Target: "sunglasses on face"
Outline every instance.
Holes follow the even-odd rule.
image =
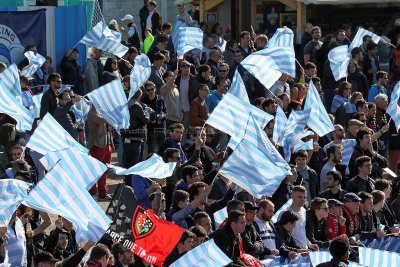
[[[146,89],[146,92],[150,92],[156,90],[153,88],[149,89]]]
[[[226,70],[219,70],[219,72],[223,72],[224,73],[228,71]]]

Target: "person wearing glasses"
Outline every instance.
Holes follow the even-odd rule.
[[[206,98],[206,102],[208,106],[209,110],[210,114],[211,113],[222,99],[223,97],[227,92],[230,87],[230,83],[229,79],[224,79],[226,80],[220,80],[218,84],[217,85],[217,90],[212,90],[208,97]]]
[[[83,97],[81,96],[71,99],[70,94],[65,91],[58,96],[59,104],[54,113],[54,117],[61,126],[78,142],[78,138],[79,132],[83,131],[84,125],[84,120],[80,124],[75,123],[74,111],[70,108],[75,104],[82,100]]]
[[[322,248],[327,248],[329,245],[329,241],[327,228],[328,206],[330,203],[327,199],[316,197],[311,201],[310,208],[306,213],[306,235],[309,240],[313,243],[317,245]],[[332,201],[340,202],[336,200]],[[345,231],[345,226],[343,230]]]
[[[62,88],[61,87],[62,80],[61,79],[61,75],[57,73],[51,73],[49,76],[47,83],[49,84],[49,88],[43,95],[41,100],[40,115],[40,119],[44,119],[42,118],[48,113],[50,113],[53,117],[58,103],[57,97],[59,94],[58,89]]]
[[[103,78],[104,85],[111,82],[117,79],[121,79],[121,76],[118,70],[118,62],[116,57],[112,57],[107,59],[104,67]]]

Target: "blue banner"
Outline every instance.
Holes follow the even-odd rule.
[[[0,11],[0,61],[4,62],[8,65],[14,62],[18,64],[23,58],[24,47],[29,44],[34,44],[41,55],[46,55],[46,9],[41,9],[33,11]]]

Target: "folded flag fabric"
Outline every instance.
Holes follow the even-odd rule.
[[[398,253],[364,247],[360,247],[358,248],[359,254],[359,263],[368,266],[398,266],[400,263],[400,257]]]
[[[16,208],[21,204],[24,199],[28,196],[27,191],[31,184],[15,179],[2,179],[0,182],[0,227],[7,227],[12,216]]]
[[[216,224],[216,228],[217,230],[222,223],[228,216],[227,212],[227,208],[225,207],[222,209],[217,211],[213,214],[215,223]]]
[[[31,51],[28,51],[24,53],[24,55],[29,61],[29,65],[23,68],[20,74],[29,78],[36,72],[41,79],[43,79],[43,74],[40,68],[46,60],[43,56],[38,53],[35,54],[35,53]]]
[[[41,211],[59,215],[71,221],[76,227],[76,242],[89,241],[98,241],[104,234],[110,225],[111,221],[82,184],[78,178],[74,175],[70,169],[65,167],[67,164],[63,166],[56,164],[32,190],[24,203],[30,207]]]
[[[99,115],[103,118],[119,133],[121,129],[125,129],[129,128],[129,112],[126,97],[120,80],[118,79],[98,88],[86,95],[91,101]]]
[[[287,174],[291,173],[289,165],[283,159],[275,148],[270,142],[261,128],[256,123],[251,113],[248,122],[249,126],[246,129],[245,134],[242,140],[220,169],[219,173],[235,183],[255,197],[260,198],[264,196],[272,196],[280,184]]]
[[[47,153],[39,160],[47,171],[50,171],[57,163],[64,168],[65,167],[69,168],[73,174],[79,181],[82,186],[89,190],[107,170],[107,166],[103,163],[92,157],[84,153],[74,149],[69,148],[61,150]]]
[[[228,92],[240,99],[248,103],[250,103],[246,89],[244,83],[240,74],[238,71],[238,69],[237,67],[235,73],[233,77],[231,86]]]
[[[81,43],[89,45],[108,52],[120,57],[124,56],[127,51],[128,51],[128,47],[124,46],[120,42],[107,26],[105,25],[103,21],[101,21],[95,25],[80,41]]]
[[[212,239],[194,248],[185,254],[170,266],[172,267],[191,266],[201,266],[207,267],[205,266],[222,267],[228,265],[232,260],[226,256],[226,255],[215,243],[213,239]]]
[[[309,109],[306,109],[298,111],[293,110],[290,115],[281,134],[278,139],[278,145],[283,146],[286,138],[290,135],[301,132],[304,129],[308,122],[310,116],[311,110]]]
[[[324,262],[329,262],[332,258],[332,257],[329,251],[311,251],[309,255],[312,265],[315,266]],[[349,261],[349,267],[363,267],[364,265],[354,262]],[[368,266],[377,266],[375,265],[366,265]],[[387,266],[389,265],[384,265]]]
[[[149,78],[151,74],[151,64],[149,59],[147,55],[144,54],[138,55],[135,60],[135,64],[131,70],[130,77],[130,91],[128,99],[128,102],[132,97],[138,90]]]
[[[349,97],[346,98],[339,95],[336,95],[333,100],[332,102],[331,111],[333,113],[335,113],[339,107],[349,101]]]
[[[359,28],[356,35],[350,45],[348,49],[348,51],[350,54],[353,48],[361,46],[363,37],[366,35],[371,36],[373,42],[374,42],[377,44],[380,40],[381,37],[361,27],[359,27]]]
[[[61,150],[67,148],[73,148],[85,153],[89,153],[89,150],[81,145],[48,113],[47,113],[41,121],[28,141],[27,146],[28,147],[43,155],[49,152]]]
[[[6,87],[3,80],[0,80],[0,113],[4,113],[9,115],[17,121],[16,129],[23,131],[28,131],[32,129],[32,125],[34,120],[34,115],[26,108],[22,104]]]
[[[91,108],[92,103],[91,102],[91,101],[85,98],[82,99],[82,100],[74,104],[71,108],[74,112],[76,119],[76,121],[78,124],[82,122],[87,120],[88,114]],[[79,96],[80,95],[75,95],[75,97]]]
[[[22,92],[22,103],[25,107],[29,109],[29,108],[34,106],[33,98],[31,92],[29,91],[26,91]]]
[[[177,53],[178,59],[183,59],[185,53],[191,50],[196,48],[201,49],[203,46],[203,37],[204,33],[203,32],[200,28],[192,27],[180,27],[178,36]]]
[[[275,143],[277,143],[279,139],[280,136],[283,135],[284,129],[286,125],[288,120],[285,114],[282,109],[278,104],[277,107],[277,112],[276,112],[274,128],[273,133],[273,139]]]
[[[309,144],[310,143],[306,144],[301,140],[303,138],[315,134],[311,131],[307,131],[309,130],[302,129],[290,134],[286,136],[283,142],[284,153],[284,157],[287,162],[290,162],[291,154],[291,149],[296,147],[296,145],[299,146],[303,146],[308,147],[311,145]]]
[[[248,119],[251,111],[259,127],[264,128],[271,119],[273,119],[273,116],[246,102],[238,98],[232,94],[228,92],[218,104],[205,123],[213,127],[230,135],[231,137],[230,143],[235,147],[241,140],[244,135],[248,123]]]
[[[312,139],[306,142],[301,141],[301,139],[298,143],[297,142],[293,148],[293,152],[296,152],[300,150],[312,150],[313,148],[313,141]]]
[[[112,30],[111,31],[115,38],[118,42],[121,42],[122,36],[123,35],[119,32]]]
[[[43,93],[38,93],[40,94],[33,95],[32,97],[34,104],[33,111],[32,109],[34,117],[35,118],[39,118],[40,116],[41,99],[43,95]]]
[[[318,92],[311,79],[309,86],[305,102],[304,109],[311,109],[310,116],[307,125],[315,132],[320,136],[323,136],[335,130],[335,129],[322,102]]]
[[[268,47],[289,47],[293,48],[294,47],[293,45],[294,35],[293,31],[285,26],[282,28],[278,28],[275,33],[268,42]]]
[[[340,79],[348,76],[348,72],[347,70],[350,59],[348,55],[348,49],[347,45],[343,45],[337,47],[330,50],[328,54],[328,58],[330,62],[330,67],[332,71],[332,73],[336,81],[340,80]]]
[[[392,92],[391,96],[391,100],[387,108],[387,113],[389,114],[396,126],[397,131],[399,131],[400,127],[400,108],[398,104],[399,99],[400,95],[400,82],[398,82]]]
[[[161,266],[165,259],[171,252],[180,239],[183,233],[183,229],[176,225],[160,218],[149,209],[144,209],[139,203],[133,192],[132,188],[119,184],[109,205],[106,212],[109,217],[113,221],[106,234],[114,240],[122,244],[125,248],[130,250],[137,255],[149,263],[157,266]]]
[[[168,177],[172,175],[174,171],[176,166],[176,162],[166,163],[163,161],[162,157],[158,156],[157,154],[153,154],[150,158],[146,160],[136,164],[130,168],[126,169],[109,164],[106,165],[113,169],[114,173],[118,175],[139,175],[143,177],[150,178],[162,179]]]
[[[18,99],[22,94],[20,82],[20,77],[18,68],[15,63],[13,63],[7,68],[2,72],[0,74],[0,81],[4,81],[3,82],[6,87],[12,94],[14,96]]]
[[[171,36],[174,47],[175,52],[177,51],[179,38],[179,29],[182,27],[188,27],[188,25],[182,21],[181,20],[177,20],[172,31]]]
[[[350,101],[348,101],[345,106],[346,112],[347,113],[355,113],[357,111],[356,108],[355,104],[350,103]]]
[[[279,210],[275,211],[275,213],[272,218],[271,220],[274,224],[275,223],[277,222],[279,217],[280,217],[280,214],[288,209],[292,204],[293,200],[290,198]]]

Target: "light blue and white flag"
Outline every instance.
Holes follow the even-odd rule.
[[[293,110],[290,114],[283,131],[282,132],[278,139],[278,145],[283,146],[284,146],[285,139],[289,136],[296,133],[299,133],[304,129],[308,122],[310,115],[311,110],[310,109],[306,109],[304,110],[297,111]]]
[[[78,179],[80,184],[89,190],[108,169],[106,165],[98,160],[84,153],[74,149],[69,148],[65,149],[48,153],[41,158],[40,161],[45,169],[48,171],[57,164],[64,168],[65,167],[70,169],[74,176]],[[63,165],[68,164],[65,166]]]
[[[331,113],[335,113],[340,106],[349,101],[349,97],[346,98],[339,95],[336,95],[333,99],[331,109]]]
[[[330,51],[328,54],[328,58],[330,62],[330,67],[333,75],[336,81],[340,80],[340,79],[348,76],[348,70],[347,70],[350,59],[348,55],[348,49],[347,45],[343,45],[332,49]]]
[[[129,112],[126,97],[120,80],[118,79],[100,87],[89,93],[87,95],[96,109],[100,116],[103,118],[119,133],[121,129],[125,129],[129,128]]]
[[[329,251],[313,251],[309,253],[309,256],[312,264],[315,266],[324,262],[329,262],[332,258],[332,257]],[[359,264],[359,263],[349,261],[349,267],[366,267],[366,265]],[[368,266],[378,266],[376,265],[367,265]]]
[[[296,152],[300,150],[312,150],[313,148],[313,139],[310,140],[306,142],[301,141],[301,140],[295,144],[293,148],[293,152]]]
[[[391,100],[387,108],[387,113],[389,114],[396,126],[397,131],[399,131],[400,127],[400,108],[398,104],[399,99],[400,95],[400,82],[398,82],[392,92],[391,96]]]
[[[293,47],[269,47],[267,48],[253,53],[245,58],[240,64],[245,68],[255,77],[267,88],[270,88],[281,76],[283,72],[294,78],[296,73],[295,56]]]
[[[75,115],[76,119],[76,121],[78,124],[82,122],[87,120],[88,114],[91,108],[91,101],[85,98],[82,98],[82,100],[74,104],[71,108],[73,111]],[[74,96],[77,97],[78,95]]]
[[[252,114],[250,113],[244,137],[220,169],[219,173],[235,183],[255,197],[260,198],[264,196],[272,196],[282,181],[290,171],[290,166],[284,160],[276,149],[268,139],[263,131],[256,122]]]
[[[279,139],[280,136],[283,135],[284,130],[288,120],[285,114],[282,109],[278,104],[277,106],[277,112],[276,112],[274,128],[273,133],[273,139],[275,143],[277,143]]]
[[[300,129],[295,132],[288,135],[287,135],[283,141],[284,157],[287,162],[290,162],[292,148],[295,148],[297,144],[298,145],[302,146],[304,143],[301,139],[307,136],[309,136],[315,134],[311,131],[309,131],[304,129]]]
[[[235,73],[233,77],[231,86],[229,90],[229,92],[238,98],[248,103],[250,103],[246,89],[244,83],[240,74],[238,71],[238,69],[237,67]]]
[[[151,74],[151,64],[149,59],[147,55],[144,54],[138,55],[135,60],[135,64],[132,69],[130,73],[130,91],[128,99],[128,102],[132,97],[138,90],[149,78]]]
[[[26,108],[22,104],[6,87],[2,79],[0,82],[0,113],[4,113],[9,115],[17,121],[16,129],[22,131],[31,130],[34,119],[33,114]]]
[[[196,48],[201,49],[203,46],[203,37],[204,33],[203,32],[200,28],[192,27],[180,27],[179,30],[178,38],[177,53],[178,59],[183,59],[185,53],[191,50]]]
[[[31,184],[15,179],[2,179],[0,182],[0,227],[7,227],[12,216],[16,208],[27,196],[27,191]]]
[[[275,211],[275,213],[272,218],[271,221],[274,223],[276,223],[282,212],[286,211],[292,204],[293,200],[290,198],[279,210]]]
[[[224,208],[217,211],[213,214],[216,227],[217,230],[219,227],[228,216],[227,209],[225,206]]]
[[[108,52],[120,57],[124,56],[127,51],[128,51],[128,47],[121,44],[116,38],[109,28],[105,25],[103,21],[98,22],[80,41],[81,43],[89,45]]]
[[[108,228],[111,221],[99,205],[95,201],[80,182],[83,179],[78,179],[69,168],[56,164],[32,190],[24,203],[30,207],[41,211],[59,215],[71,221],[76,227],[76,236],[77,242],[89,241],[98,241],[104,234]]]
[[[367,35],[371,36],[373,43],[374,41],[377,45],[381,38],[381,37],[361,27],[359,27],[359,28],[356,35],[350,45],[348,49],[348,51],[350,54],[353,48],[361,46],[363,37],[366,35]]]
[[[322,102],[319,94],[312,81],[310,82],[306,99],[304,109],[311,109],[310,117],[307,124],[310,128],[320,136],[323,136],[330,132],[334,131],[335,129]]]
[[[270,48],[273,47],[289,47],[293,48],[294,47],[293,45],[294,35],[293,31],[285,26],[282,28],[278,28],[275,33],[268,42],[267,46]]]
[[[0,81],[4,81],[3,82],[6,87],[12,94],[14,96],[18,99],[22,94],[20,82],[20,78],[18,68],[15,63],[13,63],[7,68],[2,72],[0,74]]]
[[[346,104],[345,106],[346,112],[347,113],[355,113],[357,111],[356,106],[355,104],[350,103],[350,99]]]
[[[228,257],[226,255],[215,243],[213,239],[212,239],[192,249],[172,264],[171,267],[193,266],[204,267],[210,266],[215,267],[222,267],[228,265],[232,260]]]
[[[43,74],[40,68],[46,60],[43,56],[38,53],[37,52],[35,56],[35,53],[31,51],[28,51],[24,53],[24,55],[29,61],[29,65],[23,68],[20,74],[29,78],[36,72],[41,79],[43,79]]]
[[[263,129],[272,118],[273,120],[273,116],[246,102],[240,99],[228,92],[222,99],[211,114],[205,123],[231,136],[230,144],[234,147],[240,142],[243,137],[245,133],[248,122],[250,112],[252,113],[259,127]]]
[[[179,35],[179,29],[182,27],[188,27],[188,25],[182,21],[181,20],[177,20],[172,31],[171,35],[172,43],[173,41],[174,51],[176,52],[178,47]]]
[[[81,145],[48,113],[47,113],[38,125],[34,132],[27,143],[27,147],[28,147],[42,155],[44,155],[50,152],[56,151],[68,148],[73,148],[85,153],[89,153],[89,150]]]
[[[355,146],[357,143],[355,139],[343,139],[341,145],[342,145],[344,149],[343,152],[342,165],[346,165],[348,171],[348,166],[350,162],[351,157]],[[326,149],[333,145],[334,145],[333,141],[324,146],[323,150],[326,152]]]
[[[38,93],[40,94],[33,95],[32,98],[34,103],[33,112],[34,118],[40,118],[41,99],[43,95],[43,93]]]
[[[276,267],[311,267],[311,263],[298,263],[296,264],[290,264],[280,265]]]
[[[112,165],[108,164],[107,166],[113,169],[114,173],[118,175],[139,175],[143,177],[150,178],[162,179],[168,177],[172,175],[174,171],[176,166],[176,162],[165,163],[161,157],[154,153],[150,158],[144,161],[138,163],[128,169],[126,169]]]
[[[112,30],[111,31],[111,32],[114,36],[117,41],[120,42],[121,42],[122,36],[123,35],[119,32]]]
[[[33,98],[31,92],[29,91],[23,91],[22,94],[22,103],[25,107],[29,109],[29,108],[34,106]]]

